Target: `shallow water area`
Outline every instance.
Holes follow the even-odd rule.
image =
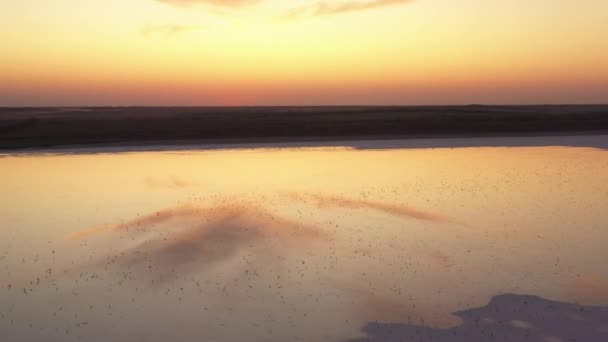
[[[449,331],[455,341],[483,328],[465,329],[472,314],[489,327],[500,319],[479,308],[509,307],[522,301],[552,305],[569,324],[586,324],[587,336],[542,326],[524,313],[504,320],[502,334],[528,333],[548,341],[566,341],[568,337],[608,338],[608,320],[603,320],[608,304],[608,154],[608,136],[397,141],[266,146],[227,146],[215,149],[162,147],[141,152],[132,149],[36,151],[32,153],[6,153],[0,160],[0,330],[8,341],[134,341],[198,340],[211,341],[312,341],[391,340],[384,333],[389,330],[405,334],[421,330],[418,340],[444,341],[442,332]],[[586,316],[564,304],[590,309],[594,316]]]

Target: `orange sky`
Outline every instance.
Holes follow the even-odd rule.
[[[608,103],[608,2],[604,0],[538,0],[534,1],[514,0],[194,0],[7,0],[0,4],[2,52],[0,56],[0,105],[261,105],[538,103]]]

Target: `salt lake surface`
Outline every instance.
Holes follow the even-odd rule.
[[[3,341],[382,341],[459,341],[504,336],[503,340],[520,340],[520,335],[545,342],[557,342],[577,338],[588,341],[608,341],[608,149],[608,136],[549,138],[486,138],[375,142],[366,144],[330,143],[307,146],[229,146],[219,149],[163,147],[146,151],[120,149],[39,151],[32,153],[5,153],[0,159],[0,331]]]

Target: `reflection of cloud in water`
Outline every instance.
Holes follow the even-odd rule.
[[[92,238],[96,236],[106,235],[113,244],[127,241],[130,245],[108,257],[106,260],[95,263],[92,267],[103,267],[114,266],[130,268],[139,266],[149,270],[154,276],[165,280],[179,274],[199,270],[229,260],[243,251],[256,248],[255,258],[271,257],[290,248],[300,247],[308,242],[325,239],[327,235],[316,228],[300,224],[278,216],[261,207],[251,203],[242,202],[234,205],[223,205],[210,207],[182,206],[163,210],[120,224],[92,228],[72,234],[70,238],[76,240]]]
[[[588,303],[598,303],[596,302],[608,303],[608,281],[592,276],[584,275],[582,276],[577,276],[571,284],[570,297],[577,302]]]
[[[398,205],[384,202],[361,199],[350,198],[341,196],[329,195],[313,193],[282,192],[284,196],[292,200],[314,205],[322,209],[336,208],[357,209],[372,209],[392,215],[410,219],[414,219],[434,222],[439,223],[451,223],[469,227],[469,225],[444,215],[436,213],[429,212],[403,205]]]
[[[260,264],[273,266],[293,248],[308,247],[315,241],[326,241],[330,236],[319,228],[307,225],[279,216],[262,206],[249,201],[229,200],[236,204],[227,205],[227,199],[214,206],[182,205],[157,211],[122,223],[90,228],[69,235],[70,240],[85,240],[92,243],[106,243],[113,251],[69,272],[95,272],[104,269],[139,270],[155,283],[170,281],[182,275],[222,266],[244,253],[253,258]],[[441,223],[457,223],[450,217],[395,204],[319,194],[303,194],[290,192],[280,194],[294,201],[322,209],[370,209],[405,218]],[[431,312],[421,312],[422,308],[410,307],[411,302],[395,303],[396,298],[369,291],[364,284],[348,283],[337,279],[334,286],[350,293],[359,299],[357,309],[366,317],[398,317],[405,313],[415,317],[424,317],[428,320],[438,316],[438,325],[449,325],[449,315],[438,315]],[[450,258],[438,250],[433,250],[430,255],[431,259],[443,267],[449,266]],[[330,274],[333,279],[344,278],[348,274]],[[105,251],[103,244],[99,251]]]
[[[451,258],[447,255],[439,250],[432,250],[426,254],[432,260],[438,265],[442,267],[451,267],[453,264]]]
[[[93,228],[75,233],[70,238],[74,240],[107,242],[117,248],[107,255],[72,271],[79,272],[98,272],[104,269],[118,270],[122,273],[144,272],[143,280],[151,280],[152,284],[161,285],[175,280],[181,276],[203,271],[210,276],[216,270],[231,272],[235,261],[245,256],[258,265],[274,269],[281,266],[290,250],[298,248],[309,249],[313,243],[335,238],[320,228],[308,226],[284,217],[252,201],[236,201],[232,204],[225,200],[215,206],[183,205],[158,211],[123,223]],[[409,290],[413,293],[405,293],[406,283],[396,292],[381,277],[382,271],[372,281],[376,281],[381,285],[371,286],[360,278],[355,278],[348,268],[325,270],[319,263],[306,263],[321,279],[329,279],[328,285],[343,294],[350,294],[348,318],[357,322],[376,321],[400,322],[405,324],[390,324],[370,323],[365,330],[371,340],[403,340],[414,335],[407,335],[414,331],[422,331],[440,340],[449,332],[466,335],[461,326],[453,327],[462,321],[468,325],[468,317],[460,312],[455,315],[449,314],[454,308],[435,304],[426,297],[417,295],[415,283]],[[292,200],[321,209],[370,209],[401,217],[439,223],[454,223],[459,222],[446,216],[388,203],[317,194],[281,193]],[[595,278],[582,277],[572,286],[579,298],[586,293],[605,294],[608,288]],[[538,324],[525,315],[514,317],[502,324],[509,329],[506,333],[534,329]],[[440,267],[450,267],[455,262],[450,255],[436,248],[425,249],[425,255]],[[385,329],[403,329],[403,335],[386,335]],[[339,243],[333,246],[342,246],[341,256],[349,256],[347,247]],[[496,322],[497,318],[483,316],[484,322]],[[428,292],[437,286],[429,284]],[[294,265],[286,264],[288,269]]]
[[[366,337],[350,340],[351,342],[378,341],[386,342],[395,341],[427,341],[431,342],[456,341],[536,341],[555,342],[578,341],[608,341],[608,307],[590,306],[584,306],[547,300],[539,297],[533,296],[507,294],[494,297],[486,306],[454,313],[463,320],[463,324],[447,329],[438,329],[425,326],[406,324],[370,322],[362,330]]]
[[[190,187],[200,186],[200,184],[198,183],[182,179],[175,176],[171,176],[166,178],[158,178],[148,177],[144,179],[146,185],[152,188],[159,188],[180,189]]]
[[[461,323],[461,320],[456,316],[432,307],[431,303],[425,303],[423,300],[411,298],[406,299],[397,295],[386,293],[387,289],[383,288],[373,289],[354,282],[349,282],[332,279],[331,282],[336,288],[346,291],[354,296],[353,306],[355,310],[351,313],[360,317],[357,317],[364,320],[372,317],[378,321],[389,321],[397,319],[406,322],[419,322],[429,325],[439,327],[450,327]]]

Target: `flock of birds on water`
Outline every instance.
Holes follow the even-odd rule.
[[[429,185],[420,183],[391,188],[375,188],[362,192],[356,196],[285,191],[271,196],[248,195],[232,196],[211,195],[206,198],[195,195],[188,201],[116,224],[86,228],[54,242],[49,241],[45,254],[38,253],[18,261],[11,259],[13,246],[10,240],[4,242],[4,250],[0,257],[5,279],[4,291],[0,296],[5,301],[0,308],[0,327],[8,328],[18,326],[46,334],[52,333],[86,340],[87,335],[79,331],[107,318],[114,328],[130,319],[124,308],[147,310],[151,299],[165,296],[164,305],[189,305],[212,317],[215,312],[215,325],[226,326],[239,307],[239,301],[257,300],[260,293],[268,294],[286,308],[287,322],[293,328],[316,313],[302,310],[303,302],[319,303],[331,297],[359,297],[364,305],[405,313],[411,306],[395,304],[376,295],[378,288],[392,293],[392,298],[408,299],[407,287],[396,284],[379,284],[373,279],[374,270],[361,269],[355,278],[361,287],[357,288],[331,277],[341,271],[339,258],[347,255],[354,260],[371,259],[388,266],[391,271],[412,277],[425,268],[430,259],[447,269],[459,266],[441,250],[431,248],[425,259],[403,250],[401,260],[383,260],[376,251],[386,247],[373,239],[373,227],[358,228],[350,233],[344,233],[344,222],[360,214],[390,217],[406,226],[412,222],[429,226],[449,226],[455,237],[462,238],[469,234],[483,234],[483,230],[470,220],[383,200],[374,200],[373,194],[381,198],[399,198],[400,193],[416,191]],[[523,176],[514,168],[505,171],[504,184],[496,184],[490,189],[482,188],[473,170],[471,177],[460,184],[439,183],[434,185],[439,200],[448,201],[467,192],[471,196],[497,197],[504,193],[514,178]],[[38,310],[33,316],[56,320],[64,325],[27,323],[25,307]],[[265,329],[264,322],[285,320],[269,314],[251,322],[256,328]],[[312,283],[323,284],[319,288],[301,288],[294,300],[294,285]],[[34,278],[20,279],[21,267],[38,272]],[[283,203],[292,203],[289,215],[283,215],[284,210],[274,210]],[[572,175],[559,174],[565,188],[572,180]],[[539,179],[547,173],[564,171],[535,170]],[[32,296],[32,300],[22,300],[17,296]],[[428,243],[420,241],[421,249],[428,248]],[[40,302],[50,299],[51,305]],[[319,210],[325,214],[314,217]],[[103,298],[111,299],[103,304]]]

